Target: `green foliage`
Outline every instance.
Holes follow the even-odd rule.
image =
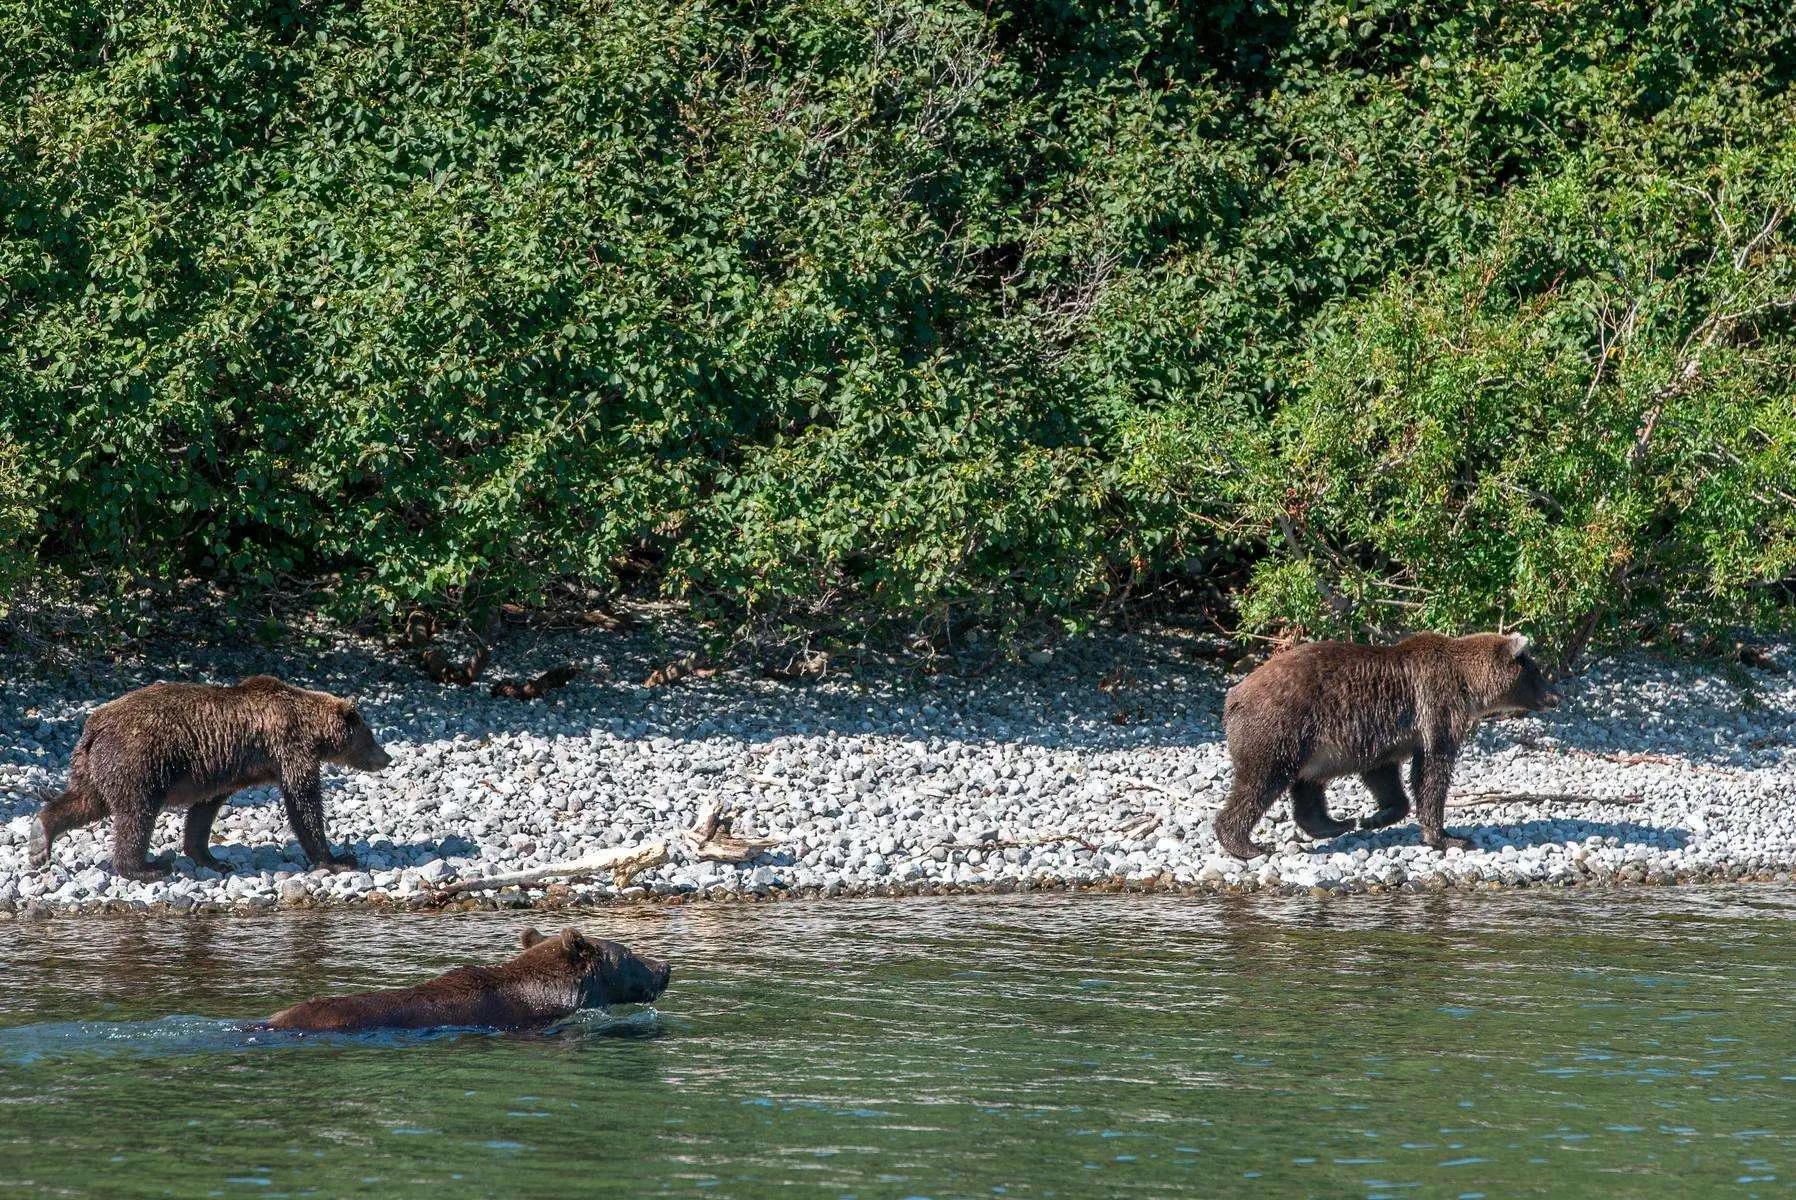
[[[0,440],[0,619],[7,615],[9,598],[25,583],[33,566],[30,543],[34,530],[36,512],[31,502],[21,468],[21,456],[16,447]]]
[[[1778,227],[1796,192],[1796,143],[1783,108],[1750,114],[1778,131],[1702,164],[1673,165],[1618,137],[1552,176],[1509,189],[1479,250],[1449,268],[1404,272],[1367,297],[1340,304],[1312,327],[1306,360],[1239,497],[1293,569],[1262,567],[1242,612],[1261,626],[1293,620],[1315,628],[1522,624],[1565,634],[1604,613],[1654,613],[1686,620],[1770,618],[1768,590],[1754,584],[1796,575],[1796,340],[1790,337],[1789,310],[1796,297],[1796,249]],[[1290,581],[1297,566],[1326,580],[1337,602],[1305,610]]]
[[[210,578],[243,589],[332,576],[345,605],[382,608],[534,597],[557,579],[607,586],[625,563],[651,565],[661,588],[732,618],[817,605],[907,619],[1085,613],[1144,577],[1257,558],[1238,606],[1248,627],[1380,628],[1517,622],[1573,639],[1609,614],[1766,617],[1796,569],[1792,331],[1796,33],[1772,5],[1675,1],[1648,9],[1380,0],[1295,5],[817,0],[778,4],[436,0],[169,2],[106,8],[70,0],[0,1],[0,439],[20,449],[7,546],[81,573]]]

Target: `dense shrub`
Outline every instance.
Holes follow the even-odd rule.
[[[1256,3],[796,0],[792,3],[256,0],[105,6],[45,0],[0,9],[0,438],[20,448],[10,496],[29,521],[5,542],[78,574],[214,578],[238,589],[331,578],[346,605],[387,607],[533,597],[557,579],[607,586],[623,564],[732,617],[816,606],[912,619],[1080,613],[1149,579],[1256,563],[1237,606],[1248,627],[1373,628],[1521,621],[1574,640],[1617,614],[1767,615],[1796,566],[1793,490],[1796,38],[1782,6],[1760,4]]]
[[[30,552],[35,514],[21,468],[21,456],[16,447],[0,441],[0,618],[7,616],[10,597],[29,582],[29,576],[34,566]]]

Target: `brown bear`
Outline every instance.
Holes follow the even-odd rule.
[[[171,869],[146,860],[156,815],[164,809],[186,809],[182,850],[203,867],[229,868],[209,852],[211,826],[220,808],[241,788],[279,782],[289,820],[310,862],[336,870],[355,866],[352,854],[334,855],[326,838],[320,790],[320,763],[327,762],[375,772],[392,762],[352,703],[323,692],[301,689],[269,676],[254,676],[232,687],[157,682],[99,707],[88,717],[73,753],[68,788],[45,803],[31,832],[30,855],[34,867],[47,865],[53,840],[63,831],[113,817],[113,871],[136,880],[169,875]]]
[[[1468,840],[1444,834],[1444,808],[1455,759],[1479,719],[1504,711],[1537,711],[1554,708],[1560,699],[1527,651],[1527,639],[1519,634],[1476,634],[1459,638],[1422,633],[1387,647],[1319,641],[1275,655],[1226,694],[1223,720],[1235,776],[1229,797],[1213,822],[1218,842],[1229,854],[1245,859],[1271,852],[1250,839],[1254,826],[1281,794],[1290,790],[1294,822],[1311,838],[1331,838],[1356,826],[1330,818],[1323,799],[1328,781],[1357,773],[1380,804],[1374,815],[1358,823],[1360,829],[1378,829],[1407,817],[1411,808],[1398,771],[1406,760],[1424,842],[1435,849],[1471,846]]]
[[[276,1013],[254,1028],[323,1032],[463,1026],[517,1029],[547,1025],[585,1009],[620,1003],[651,1003],[668,987],[670,964],[638,955],[617,942],[588,938],[570,926],[551,939],[528,927],[520,936],[523,952],[498,967],[465,965],[412,987],[306,1000]]]

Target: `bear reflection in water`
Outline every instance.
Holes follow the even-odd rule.
[[[317,1032],[341,1032],[457,1026],[522,1029],[547,1025],[585,1009],[654,1001],[666,988],[672,971],[668,963],[639,955],[617,942],[589,938],[571,927],[550,938],[529,927],[521,934],[522,953],[498,966],[463,966],[411,987],[311,999],[282,1010],[253,1028]]]

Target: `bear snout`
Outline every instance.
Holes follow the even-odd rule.
[[[671,976],[671,964],[664,960],[658,960],[646,957],[641,961],[645,969],[647,999],[651,1001],[659,996],[668,986]]]
[[[378,772],[391,765],[393,761],[392,756],[378,744],[375,744],[363,751],[351,765],[360,770],[368,772]]]
[[[637,993],[630,998],[637,1003],[652,1003],[666,990],[671,977],[671,965],[667,961],[643,957],[640,961],[642,970],[633,982],[635,986],[629,990]]]

